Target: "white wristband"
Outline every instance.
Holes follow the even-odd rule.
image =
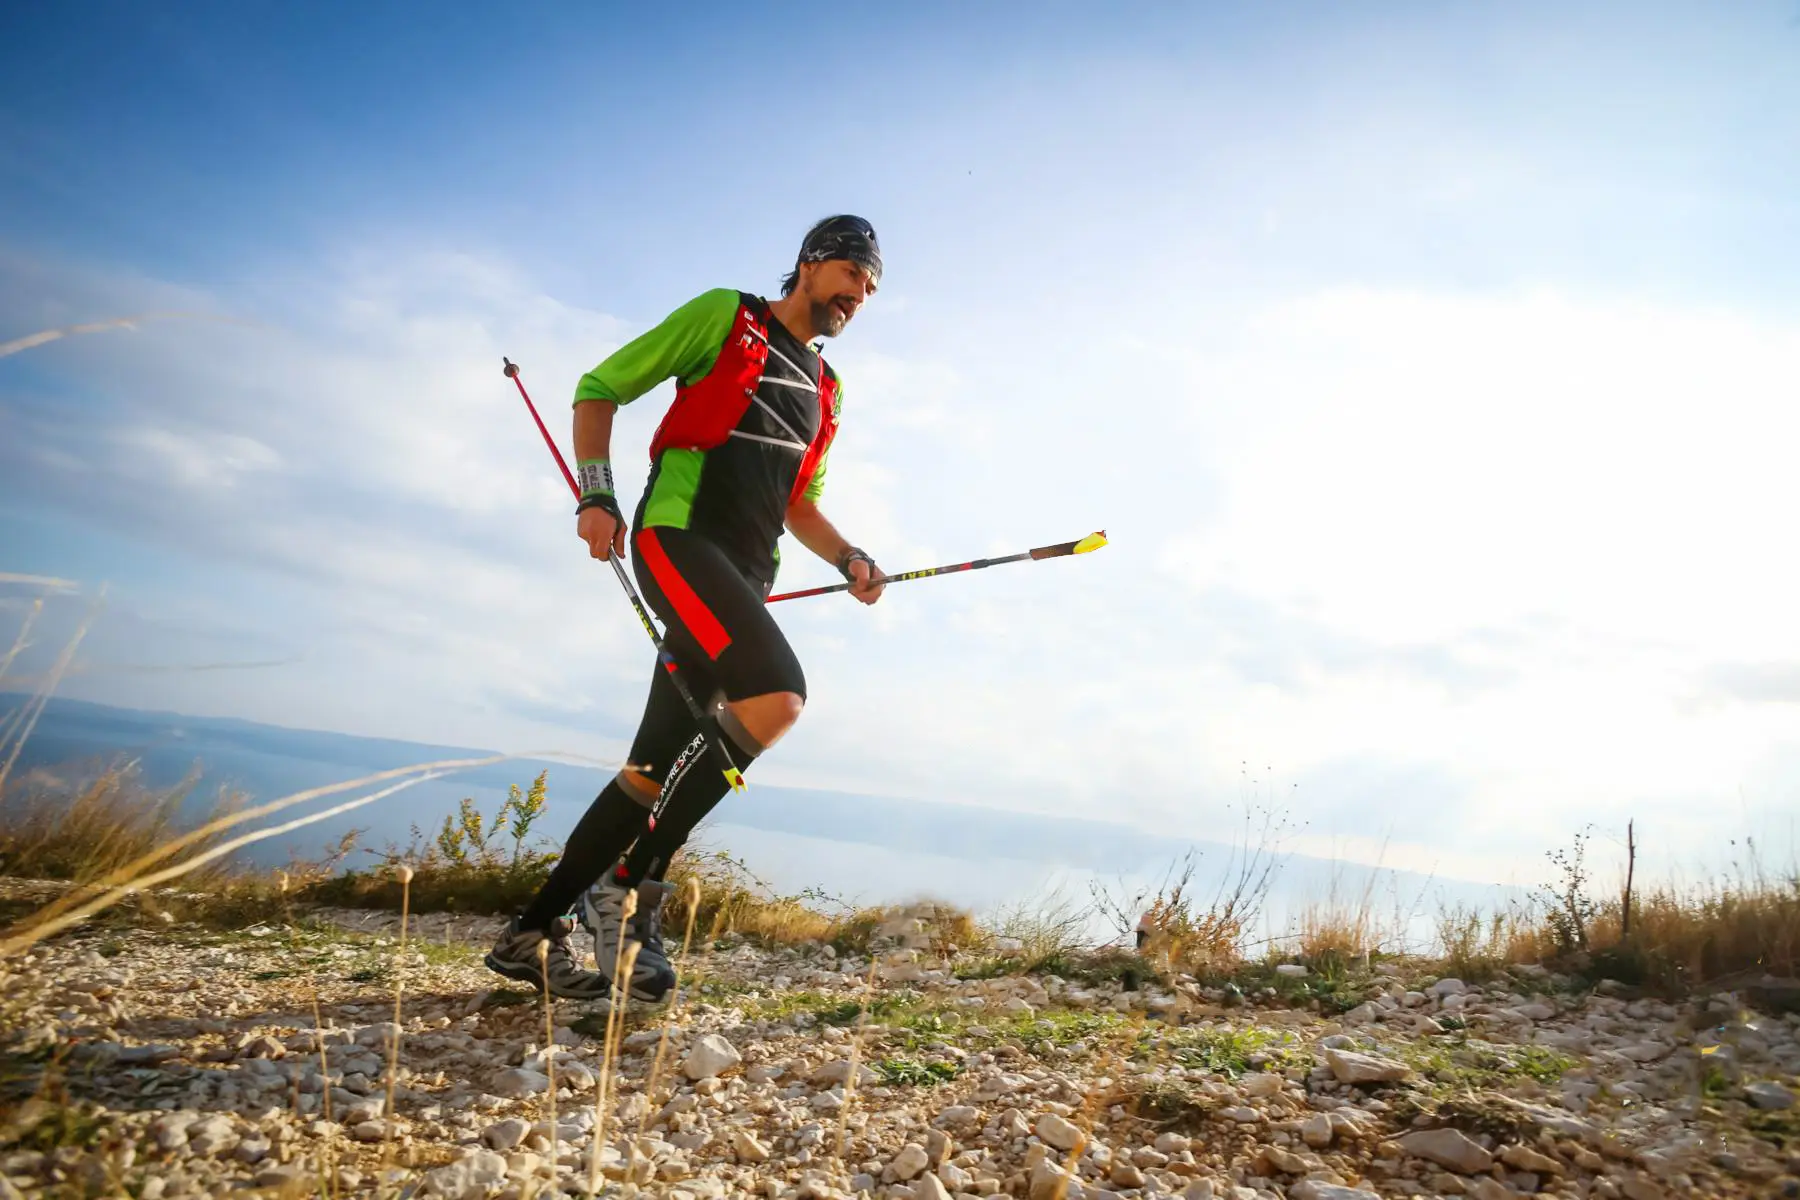
[[[615,495],[614,483],[609,460],[584,460],[578,463],[577,478],[580,493],[583,498],[592,495]]]

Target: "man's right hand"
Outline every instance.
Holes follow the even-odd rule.
[[[611,506],[593,505],[579,511],[577,532],[580,539],[588,544],[591,557],[604,560],[612,553],[623,559],[625,553],[626,525],[615,504]]]

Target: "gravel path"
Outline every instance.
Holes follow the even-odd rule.
[[[680,1012],[633,1008],[621,1021],[622,1051],[607,1078],[605,1008],[560,1002],[546,1008],[479,964],[497,922],[430,915],[410,923],[406,955],[397,953],[394,915],[337,911],[225,933],[188,927],[81,929],[0,966],[5,1058],[0,1068],[0,1200],[15,1194],[162,1197],[311,1194],[470,1197],[588,1194],[600,1088],[607,1086],[598,1180],[606,1191],[683,1198],[1012,1197],[1366,1200],[1372,1197],[1800,1197],[1800,1122],[1792,1105],[1800,1063],[1799,1016],[1760,1014],[1729,993],[1674,1005],[1616,995],[1566,993],[1545,972],[1526,969],[1478,988],[1402,966],[1371,981],[1368,1003],[1343,1014],[1250,1002],[1179,979],[1172,990],[1039,975],[962,979],[907,944],[903,925],[874,962],[819,946],[771,951],[727,939],[685,962]],[[396,971],[404,987],[395,1024]]]

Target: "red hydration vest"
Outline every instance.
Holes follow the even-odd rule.
[[[740,424],[762,382],[769,353],[769,322],[774,318],[765,301],[741,292],[738,314],[708,373],[690,383],[677,381],[676,396],[654,434],[649,450],[652,463],[667,449],[709,450],[722,444]],[[839,416],[839,379],[820,354],[820,375],[815,381],[820,409],[818,429],[802,456],[797,476],[788,498],[790,505],[803,496],[837,431]]]

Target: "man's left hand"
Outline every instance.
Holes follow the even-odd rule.
[[[852,561],[849,565],[852,587],[850,594],[866,605],[871,605],[877,602],[885,587],[885,583],[878,580],[879,570],[870,562],[859,559]]]
[[[869,556],[859,548],[852,546],[841,555],[837,564],[840,571],[852,585],[850,594],[865,604],[873,604],[878,600],[885,586],[880,570]]]

